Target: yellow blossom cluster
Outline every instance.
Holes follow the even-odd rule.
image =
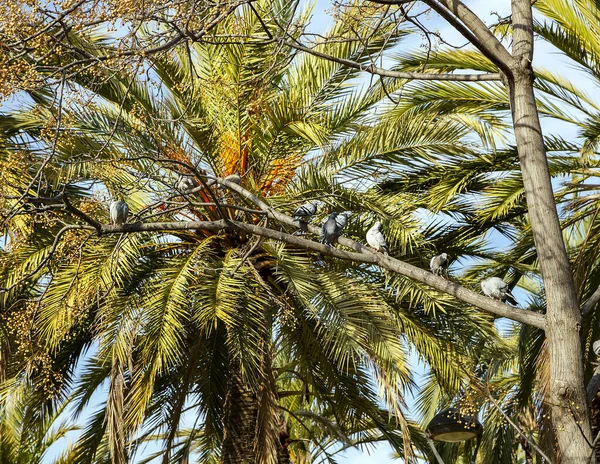
[[[53,368],[54,362],[51,355],[44,349],[35,342],[33,326],[33,321],[40,308],[38,302],[34,301],[29,301],[23,307],[18,310],[10,312],[6,317],[6,324],[7,330],[12,339],[14,351],[12,357],[13,360],[22,360],[26,365],[26,370],[29,375],[33,377],[44,393],[46,398],[51,398],[56,394],[57,388],[63,383],[63,375]]]
[[[36,88],[39,84],[39,75],[34,66],[22,60],[10,61],[8,57],[0,55],[0,102],[15,93],[22,90],[31,90]]]
[[[17,92],[33,90],[43,86],[56,85],[62,76],[69,78],[78,74],[85,78],[90,88],[107,80],[116,72],[123,76],[144,72],[144,67],[139,67],[142,61],[149,59],[149,53],[155,58],[159,55],[154,48],[168,54],[170,49],[160,50],[161,45],[178,35],[182,29],[190,32],[190,36],[201,30],[222,11],[228,11],[229,2],[221,2],[217,5],[177,0],[168,3],[163,0],[3,0],[0,4],[0,101],[8,98]],[[102,53],[88,53],[91,43],[96,42],[102,36]]]

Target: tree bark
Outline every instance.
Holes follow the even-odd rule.
[[[277,453],[277,464],[291,464],[291,459],[289,451],[289,441],[290,437],[287,430],[280,430],[279,441]]]
[[[257,407],[257,396],[244,381],[239,360],[230,351],[229,356],[229,376],[225,403],[224,424],[224,435],[221,453],[221,464],[257,464],[255,458],[256,425],[258,412]]]
[[[514,59],[508,81],[513,123],[532,231],[544,284],[547,302],[546,336],[548,340],[550,363],[550,399],[552,420],[563,464],[579,464],[589,462],[591,437],[591,431],[584,385],[583,357],[580,336],[581,317],[576,290],[561,230],[546,157],[541,127],[533,89],[533,72],[531,64],[533,55],[533,20],[530,0],[512,0],[513,26],[513,55]]]

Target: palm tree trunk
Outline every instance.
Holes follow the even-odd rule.
[[[289,452],[289,444],[290,436],[287,430],[287,422],[284,420],[281,426],[279,434],[279,444],[277,452],[277,464],[290,464],[291,460]]]
[[[579,464],[589,462],[590,454],[591,431],[584,385],[583,358],[579,332],[581,321],[579,303],[558,217],[533,88],[533,72],[531,64],[533,55],[533,18],[530,0],[512,0],[513,38],[513,61],[508,81],[513,123],[531,225],[547,299],[546,335],[548,340],[550,372],[550,399],[552,420],[563,464]]]
[[[229,377],[225,402],[224,425],[224,436],[221,453],[221,464],[257,464],[255,460],[256,423],[257,419],[257,396],[243,379],[240,362],[230,351],[229,356]]]

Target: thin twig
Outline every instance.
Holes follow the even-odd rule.
[[[531,445],[540,456],[548,462],[548,464],[552,464],[552,462],[544,452],[531,440],[525,435],[522,431],[511,419],[504,411],[488,390],[486,393],[491,402],[501,414],[507,421],[517,432],[525,441]]]

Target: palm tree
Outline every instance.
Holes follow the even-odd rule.
[[[435,238],[448,246],[458,237],[466,237],[482,246],[478,252],[466,254],[485,262],[469,262],[463,279],[477,281],[491,269],[513,285],[518,284],[530,294],[527,304],[531,310],[545,311],[543,293],[515,150],[510,144],[510,137],[502,131],[510,111],[506,91],[501,83],[414,82],[404,87],[402,97],[395,111],[399,114],[429,110],[439,112],[447,119],[467,122],[480,134],[494,129],[496,138],[488,137],[490,149],[486,155],[462,156],[435,163],[425,157],[410,161],[418,167],[382,184],[383,189],[411,194],[413,202],[439,216],[440,220],[451,225]],[[535,85],[540,115],[574,126],[579,136],[573,142],[554,135],[546,138],[549,168],[556,181],[556,199],[581,301],[589,301],[600,284],[597,266],[597,183],[594,179],[597,167],[598,105],[585,91],[556,72],[537,68]],[[495,361],[487,356],[485,377],[469,375],[472,391],[470,400],[483,411],[486,423],[482,453],[484,462],[530,462],[534,455],[542,459],[506,420],[506,415],[537,443],[546,455],[554,456],[554,436],[548,421],[548,355],[542,332],[525,327],[511,330],[507,337],[514,354]],[[571,2],[559,0],[545,0],[534,5],[545,18],[536,23],[536,33],[561,52],[579,72],[597,83],[599,77],[598,70],[597,9],[593,2]],[[420,52],[404,54],[399,60],[397,69],[409,71],[449,72],[467,68],[491,73],[494,67],[475,50],[449,50],[443,48],[429,55]],[[589,354],[592,342],[598,338],[596,302],[585,314],[581,340]],[[424,404],[437,387],[433,381],[423,392]],[[488,241],[492,238],[508,242],[502,251]],[[462,391],[458,396],[445,397],[448,404],[465,399]],[[591,354],[586,363],[587,375],[591,378],[593,367]],[[503,415],[489,397],[490,391],[502,409]],[[500,23],[497,31],[511,33]],[[432,416],[423,414],[423,422]]]
[[[3,385],[1,396],[2,407],[0,417],[0,457],[3,463],[10,464],[41,464],[47,462],[54,464],[65,464],[71,461],[73,447],[67,444],[65,440],[69,433],[78,431],[78,427],[69,423],[61,416],[69,404],[67,400],[57,409],[44,409],[36,397],[33,389],[24,384],[15,386],[14,382]],[[48,450],[59,443],[64,444],[62,452],[49,460]],[[36,416],[36,427],[29,426],[27,416]],[[9,391],[10,385],[15,389]]]
[[[76,74],[77,97],[61,108],[62,129],[55,144],[49,129],[58,118],[52,95],[32,91],[33,106],[2,116],[4,169],[13,180],[2,186],[6,210],[20,205],[20,197],[38,197],[3,224],[9,238],[3,257],[4,298],[11,298],[26,285],[34,290],[31,336],[36,340],[36,355],[48,354],[63,378],[53,386],[56,401],[72,388],[80,411],[106,379],[109,385],[104,406],[93,414],[74,450],[72,462],[127,462],[148,438],[161,437],[163,462],[187,462],[192,448],[201,462],[244,463],[286,462],[288,453],[301,463],[302,445],[315,456],[345,436],[356,444],[386,439],[408,460],[412,459],[415,426],[405,415],[404,394],[415,386],[407,358],[410,350],[430,367],[433,379],[451,396],[465,384],[461,371],[473,365],[472,356],[483,341],[497,338],[492,319],[428,288],[370,267],[321,259],[303,250],[239,233],[212,233],[205,230],[98,237],[86,230],[63,228],[81,221],[44,200],[64,191],[73,206],[102,222],[107,222],[106,196],[125,198],[136,221],[241,219],[262,225],[267,220],[234,195],[211,184],[213,178],[240,173],[242,185],[282,211],[293,211],[302,201],[318,199],[324,203],[315,220],[320,222],[330,210],[354,212],[346,233],[361,240],[376,218],[383,218],[392,253],[423,267],[444,242],[436,238],[440,228],[423,229],[412,195],[364,181],[367,175],[384,181],[411,164],[411,158],[477,157],[479,152],[468,140],[473,125],[429,111],[398,112],[385,100],[393,85],[360,88],[354,71],[304,55],[298,56],[269,39],[231,41],[220,36],[264,34],[262,24],[250,6],[216,28],[214,43],[193,43],[171,55],[155,56],[139,67],[150,76],[147,81],[133,73]],[[338,22],[329,35],[349,40],[322,44],[329,54],[367,62],[381,46],[392,47],[406,32],[396,30],[393,41],[371,41],[366,49],[347,28],[349,22]],[[279,12],[281,24],[293,24],[298,35],[307,22],[308,12],[297,15],[292,3],[266,0],[253,6]],[[175,191],[178,175],[193,176],[201,190],[194,196]],[[454,238],[455,250],[476,253],[480,246],[469,233]],[[72,35],[90,54],[107,46],[102,40]],[[26,354],[10,381],[27,381]],[[86,363],[81,376],[74,376],[74,359]],[[357,20],[353,28],[369,30],[370,25]]]

